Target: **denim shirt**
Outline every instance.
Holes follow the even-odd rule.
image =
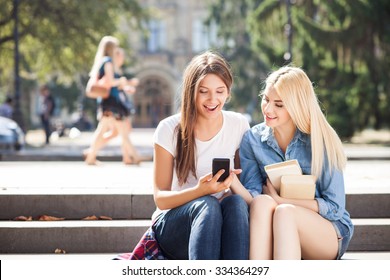
[[[262,123],[253,127],[244,134],[240,147],[240,159],[242,172],[239,177],[242,183],[254,197],[262,193],[262,187],[266,182],[267,176],[263,166],[292,159],[297,159],[301,167],[303,174],[311,174],[311,142],[310,135],[303,133],[297,129],[295,134],[288,146],[285,153],[281,150],[274,136],[271,128]],[[345,208],[345,196],[344,179],[342,171],[336,170],[328,170],[327,160],[324,161],[322,175],[317,180],[316,185],[315,198],[318,202],[319,214],[323,217],[331,221],[340,221],[349,228],[350,234],[353,234],[353,226],[349,214]]]

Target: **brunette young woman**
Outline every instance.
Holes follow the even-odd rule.
[[[240,114],[223,110],[225,104],[230,97],[233,80],[230,67],[223,57],[213,52],[205,52],[193,58],[185,70],[183,80],[180,113],[162,120],[155,131],[154,140],[154,199],[158,209],[153,216],[153,229],[157,241],[165,257],[172,259],[248,259],[249,249],[249,236],[248,205],[252,197],[241,184],[237,177],[241,170],[237,169],[238,151],[242,136],[249,128],[246,118]],[[225,170],[220,170],[214,177],[212,173],[212,159],[221,157],[230,159],[230,175],[222,182],[216,182]]]

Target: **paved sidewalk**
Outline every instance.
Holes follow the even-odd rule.
[[[53,161],[75,161],[82,160],[82,151],[88,147],[92,141],[93,132],[81,132],[69,133],[70,136],[58,137],[54,134],[49,145],[44,145],[44,134],[42,130],[31,130],[26,135],[26,139],[27,145],[21,152],[0,154],[0,160],[7,161],[12,160],[27,161],[31,160],[44,161],[48,160]],[[359,142],[358,144],[354,143],[345,143],[344,147],[349,160],[390,160],[390,146],[374,144],[366,144]],[[152,160],[153,154],[153,134],[156,129],[150,128],[135,128],[130,135],[130,139],[141,155],[146,160]],[[117,161],[121,159],[120,139],[119,137],[109,142],[99,153],[100,158],[110,161]],[[371,141],[368,138],[367,142]]]
[[[81,161],[75,162],[71,161],[67,162],[8,162],[0,161],[0,194],[107,194],[132,194],[136,193],[147,194],[152,193],[153,179],[153,166],[152,162],[144,162],[137,166],[126,166],[119,162],[105,162],[99,166],[88,166]],[[390,193],[390,161],[352,161],[348,163],[345,173],[345,183],[346,193]]]
[[[26,141],[28,144],[24,150],[20,152],[20,154],[31,155],[35,155],[39,154],[48,156],[53,154],[65,156],[81,156],[83,149],[88,148],[92,141],[93,137],[93,132],[81,132],[72,134],[70,131],[69,136],[60,137],[56,137],[54,133],[51,138],[51,144],[47,145],[44,145],[44,136],[42,130],[36,130],[34,131],[29,131],[26,136]],[[137,148],[138,152],[148,160],[151,160],[153,155],[153,134],[155,129],[133,129],[129,137],[134,146]],[[121,151],[120,147],[121,143],[121,139],[118,137],[113,139],[99,152],[99,156],[106,158],[114,158],[121,157]]]
[[[98,166],[87,166],[82,159],[82,150],[87,148],[92,138],[92,132],[84,132],[74,138],[66,137],[54,139],[50,145],[42,146],[44,138],[43,132],[38,130],[29,132],[26,137],[29,144],[24,150],[18,153],[21,159],[17,161],[0,160],[0,193],[94,193],[98,194],[109,193],[151,193],[153,182],[152,158],[153,154],[153,137],[154,129],[134,129],[130,137],[132,141],[140,153],[146,160],[138,166],[126,166],[121,163],[120,138],[118,138],[109,143],[100,153],[102,164]],[[390,147],[374,145],[359,145],[345,144],[347,154],[350,158],[345,173],[346,193],[390,193]],[[46,160],[51,157],[50,161]]]

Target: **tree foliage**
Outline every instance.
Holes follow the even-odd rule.
[[[253,8],[254,4],[247,1],[233,1],[219,0],[210,5],[208,20],[207,18],[206,24],[217,23],[218,29],[218,37],[220,38],[219,47],[225,57],[231,65],[234,75],[234,79],[232,99],[228,106],[233,107],[249,114],[257,121],[261,118],[259,108],[259,99],[258,95],[261,87],[260,83],[261,78],[265,77],[268,68],[258,54],[251,47],[251,37],[248,31],[247,24],[244,16]]]
[[[17,2],[19,46],[19,67],[24,95],[29,91],[25,88],[28,84],[30,88],[37,84],[52,81],[59,86],[58,92],[65,92],[60,98],[69,99],[61,103],[69,105],[70,110],[74,109],[74,96],[81,92],[74,92],[77,88],[82,91],[85,81],[81,78],[86,76],[92,64],[100,39],[105,35],[113,35],[119,38],[124,46],[128,48],[125,34],[121,33],[120,25],[124,23],[134,29],[141,30],[142,22],[148,18],[147,11],[141,6],[137,0],[85,0],[81,1],[75,0],[22,0],[16,1],[0,0],[0,61],[0,95],[13,92],[14,68],[14,30],[15,22],[14,17],[15,7]],[[22,96],[23,101],[29,101],[29,96]]]
[[[309,76],[314,83],[320,102],[329,121],[336,129],[341,136],[350,137],[356,131],[370,126],[376,128],[388,127],[390,119],[389,105],[390,101],[390,58],[389,54],[390,42],[390,2],[385,0],[372,1],[366,0],[339,0],[329,1],[307,0],[247,0],[241,2],[240,6],[244,5],[250,9],[243,10],[236,7],[227,15],[218,18],[221,29],[230,28],[229,33],[220,33],[225,34],[241,33],[249,36],[248,41],[251,45],[251,52],[256,54],[252,57],[261,60],[266,69],[275,69],[286,63],[283,55],[289,47],[286,32],[288,18],[287,5],[290,5],[290,12],[292,27],[292,64],[301,67],[307,71]],[[215,1],[214,10],[226,10],[223,6],[235,5],[236,1],[228,0]],[[241,25],[229,23],[232,19],[236,20],[241,19]],[[245,31],[236,26],[242,26],[245,21]],[[245,68],[245,63],[235,65]],[[261,69],[254,69],[254,73],[259,73]],[[236,14],[243,11],[240,17]],[[235,44],[232,48],[238,50]],[[238,77],[243,80],[247,77]]]
[[[136,0],[122,0],[118,1],[112,0],[101,1],[89,0],[80,1],[74,0],[19,0],[18,10],[21,65],[22,74],[35,74],[43,78],[47,73],[60,72],[66,75],[70,75],[81,70],[87,70],[90,65],[84,62],[92,61],[99,41],[103,35],[118,33],[119,19],[125,18],[127,23],[135,28],[139,27],[142,20],[146,15]],[[0,65],[2,72],[12,62],[14,48],[13,35],[14,21],[13,16],[14,8],[13,1],[0,0],[1,9],[0,32],[0,55],[2,60],[9,63]]]

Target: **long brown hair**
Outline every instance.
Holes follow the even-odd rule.
[[[233,79],[230,67],[226,60],[216,52],[207,51],[193,58],[187,66],[184,72],[181,99],[181,120],[178,126],[176,127],[177,135],[176,156],[175,167],[179,183],[180,186],[186,183],[190,172],[196,177],[196,145],[195,140],[194,125],[197,119],[196,99],[200,83],[207,74],[214,74],[221,78],[230,93],[233,81]]]

